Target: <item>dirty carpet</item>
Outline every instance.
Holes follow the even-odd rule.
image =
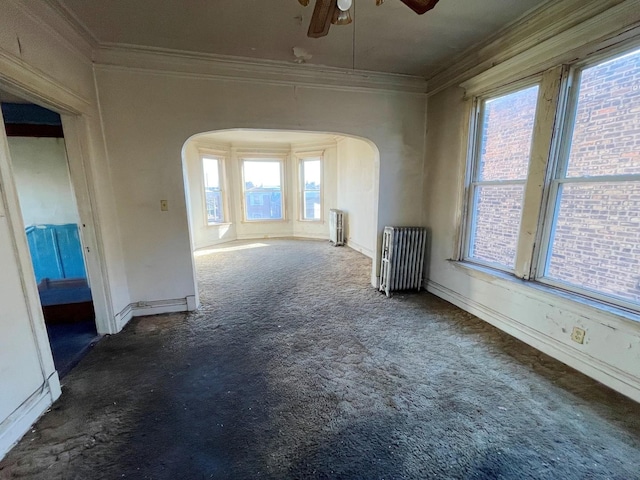
[[[352,250],[314,241],[267,240],[258,242],[232,243],[199,253],[196,259],[202,305],[198,312],[135,318],[121,334],[104,338],[64,380],[63,395],[0,464],[0,478],[69,479],[432,479],[640,479],[640,406],[622,396],[428,293],[398,294],[388,299],[369,286],[371,260]]]

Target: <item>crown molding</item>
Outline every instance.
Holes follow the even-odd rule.
[[[471,95],[486,91],[498,85],[536,75],[555,66],[563,64],[572,64],[598,52],[605,51],[611,47],[628,45],[627,49],[640,44],[640,18],[634,18],[621,6],[617,6],[545,42],[539,44],[522,54],[512,58],[464,82],[460,86],[465,89],[467,95]],[[638,7],[640,13],[640,1]]]
[[[202,134],[190,141],[198,150],[208,150],[214,152],[228,152],[232,149],[241,150],[283,151],[285,150],[295,152],[299,151],[304,152],[311,150],[315,151],[335,147],[338,140],[343,137],[339,135],[329,134],[325,134],[326,138],[297,142],[263,142],[247,140],[229,142],[219,141],[215,139],[207,140],[207,135],[214,134],[217,132],[211,132]],[[290,130],[279,130],[283,132],[287,132]],[[248,131],[249,136],[252,131]]]
[[[76,114],[85,114],[91,110],[91,101],[71,90],[47,74],[0,48],[0,83],[4,89],[11,93],[61,112]]]
[[[45,0],[28,2],[17,0],[10,0],[14,6],[36,23],[40,28],[48,33],[58,40],[70,51],[84,60],[91,60],[94,48],[97,46],[97,41],[91,36],[86,27],[82,28],[77,20],[56,0]]]
[[[232,156],[233,155],[239,158],[256,158],[258,159],[263,158],[267,159],[272,158],[287,158],[291,153],[291,148],[290,144],[264,144],[249,142],[234,142],[231,147]]]
[[[192,140],[191,143],[198,151],[201,154],[217,156],[227,156],[230,154],[232,146],[231,144],[223,142],[208,142],[205,140]]]
[[[66,22],[67,26],[73,30],[75,34],[81,37],[86,44],[90,47],[92,51],[99,45],[99,40],[91,31],[84,22],[79,19],[79,17],[68,8],[59,0],[43,0],[52,10],[56,12],[59,17]]]
[[[311,141],[305,142],[291,143],[291,148],[294,155],[301,154],[307,154],[313,152],[323,151],[329,148],[336,147],[337,143],[337,136],[333,136],[332,140],[327,139],[320,141]]]
[[[567,54],[570,50],[579,48],[590,42],[619,34],[635,23],[640,22],[640,0],[551,0],[521,18],[484,41],[454,58],[450,66],[428,78],[428,95],[432,95],[448,87],[460,84],[493,69],[496,75],[520,73],[514,69],[526,67],[532,72],[532,67],[537,67],[538,72],[545,69],[544,57],[551,58],[556,62],[560,54]]]
[[[263,60],[250,60],[245,58],[120,44],[100,44],[93,54],[97,69],[120,69],[151,72],[158,74],[196,78],[213,78],[264,84],[302,86],[335,89],[340,90],[381,91],[425,95],[427,88],[426,80],[422,77],[329,67],[306,64],[302,65]]]

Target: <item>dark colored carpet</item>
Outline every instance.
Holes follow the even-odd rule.
[[[71,371],[96,343],[100,338],[97,333],[94,319],[82,322],[55,324],[47,326],[47,330],[54,360],[55,367],[58,372],[60,377],[64,377]]]
[[[197,258],[203,306],[199,313],[137,318],[121,334],[103,339],[65,379],[63,396],[0,465],[0,478],[77,479],[113,478],[194,479],[208,478],[227,479],[636,479],[640,478],[640,406],[429,294],[404,294],[388,299],[369,286],[370,260],[346,248],[335,248],[324,242],[271,240],[259,244],[228,244]]]

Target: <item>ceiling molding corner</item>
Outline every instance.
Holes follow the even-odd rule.
[[[97,41],[83,24],[56,0],[46,0],[31,2],[24,2],[17,0],[12,0],[14,5],[27,15],[43,29],[47,31],[64,44],[68,49],[86,60],[92,60],[93,51],[98,45]]]
[[[559,55],[572,49],[578,49],[585,44],[620,33],[636,22],[640,21],[640,0],[551,0],[530,12],[482,42],[462,53],[452,61],[450,66],[445,68],[428,78],[427,95],[432,95],[452,86],[460,85],[475,77],[487,77],[482,81],[487,84],[488,78],[521,73],[516,69],[528,66],[530,74],[533,62],[538,62],[541,72],[546,66],[544,55],[557,61]]]
[[[20,59],[0,49],[0,85],[10,93],[23,97],[28,100],[35,102],[59,112],[78,114],[87,114],[91,109],[91,102],[87,99],[71,90],[41,70],[37,69]]]

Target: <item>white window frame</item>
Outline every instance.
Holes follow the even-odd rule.
[[[638,49],[640,45],[637,39],[600,51],[570,65],[559,65],[539,75],[482,93],[473,98],[469,127],[464,199],[464,209],[457,250],[457,259],[471,265],[498,271],[505,275],[531,281],[531,285],[545,288],[606,310],[613,308],[620,312],[629,312],[634,320],[640,311],[640,305],[550,278],[544,276],[551,249],[550,241],[560,198],[558,194],[560,185],[564,183],[622,181],[640,181],[640,174],[613,175],[566,179],[564,175],[567,170],[579,91],[574,86],[582,70]],[[535,83],[540,85],[528,175],[526,181],[520,232],[518,243],[515,270],[505,270],[503,266],[480,261],[468,256],[472,227],[474,190],[471,186],[477,170],[477,153],[480,139],[479,132],[480,105],[483,100],[519,90]]]
[[[320,152],[306,152],[297,154],[298,162],[298,180],[299,190],[298,194],[299,204],[299,222],[320,223],[324,222],[324,151]],[[304,198],[305,192],[304,163],[308,161],[320,161],[320,219],[309,219],[305,218]]]
[[[210,150],[200,149],[199,152],[201,175],[202,179],[201,184],[201,189],[203,196],[203,202],[202,200],[205,226],[212,227],[229,224],[229,214],[226,177],[226,157],[219,152]],[[206,188],[204,168],[204,159],[210,159],[217,160],[218,164],[218,171],[222,203],[222,208],[223,222],[211,222],[209,221],[206,197]]]
[[[463,230],[461,258],[467,262],[514,274],[517,268],[517,258],[514,267],[510,268],[500,264],[483,260],[470,255],[472,244],[472,233],[474,229],[476,217],[475,212],[475,198],[476,190],[479,185],[523,185],[525,190],[529,181],[528,176],[522,180],[502,180],[482,181],[478,180],[482,139],[484,108],[487,100],[505,96],[531,87],[538,86],[538,97],[536,107],[536,119],[537,119],[540,97],[542,89],[541,80],[538,76],[512,85],[491,91],[474,99],[472,121],[469,137],[469,146],[466,179],[465,224]],[[533,137],[529,154],[529,161],[531,161],[533,142]],[[516,241],[516,249],[519,245],[519,240]],[[524,197],[523,200],[523,212],[524,216]],[[533,135],[535,134],[535,125]]]
[[[558,146],[551,160],[551,177],[549,182],[548,196],[544,213],[541,217],[541,235],[535,263],[535,268],[533,276],[537,282],[562,290],[629,310],[636,311],[640,310],[640,305],[603,293],[551,278],[546,276],[546,270],[551,258],[552,247],[551,242],[555,228],[561,199],[560,191],[563,184],[614,182],[640,182],[640,174],[631,174],[573,177],[565,177],[568,169],[580,89],[581,74],[583,70],[615,58],[622,55],[626,52],[630,53],[639,47],[618,48],[589,58],[572,66],[568,78],[569,87],[565,92],[564,102],[566,106],[563,111],[558,113],[561,126]]]
[[[286,187],[285,183],[286,175],[285,171],[286,165],[286,156],[271,154],[247,154],[239,158],[241,185],[241,198],[243,222],[250,223],[259,223],[266,222],[270,223],[277,222],[287,222],[286,195]],[[248,219],[247,214],[245,171],[245,162],[266,162],[273,163],[278,162],[280,165],[280,179],[281,205],[282,218],[276,219],[265,218],[257,219]]]

